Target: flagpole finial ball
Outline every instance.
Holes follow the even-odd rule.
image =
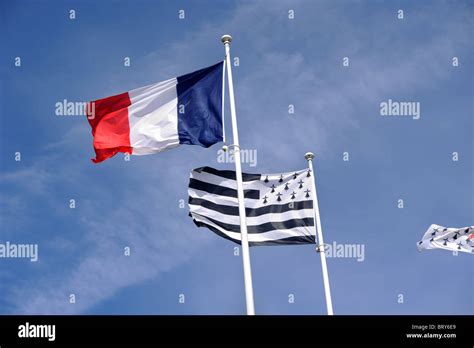
[[[230,44],[232,40],[232,36],[228,34],[226,34],[221,37],[221,42],[224,44],[228,44],[226,43]]]
[[[315,156],[314,155],[312,152],[307,152],[305,155],[305,159],[308,161],[313,160]]]

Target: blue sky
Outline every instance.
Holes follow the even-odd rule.
[[[55,116],[55,103],[63,100],[86,101],[105,97],[212,65],[223,58],[222,34],[233,34],[232,55],[239,57],[240,65],[233,68],[241,148],[257,149],[257,167],[242,164],[246,172],[275,173],[305,168],[304,152],[314,151],[322,222],[326,242],[365,244],[365,259],[328,258],[328,264],[335,314],[473,314],[473,255],[456,255],[444,250],[417,251],[416,244],[431,223],[457,228],[473,224],[473,4],[467,1],[392,2],[368,1],[200,1],[3,1],[0,6],[1,65],[0,104],[0,242],[39,244],[39,261],[0,258],[0,314],[245,314],[245,305],[241,257],[234,256],[234,244],[194,225],[179,201],[186,200],[189,171],[203,165],[232,169],[232,163],[217,163],[219,144],[207,149],[186,145],[154,156],[135,156],[127,163],[121,155],[98,165],[92,164],[93,151],[89,125],[84,117]],[[311,245],[251,248],[256,312],[262,314],[325,314],[325,305],[319,256]],[[387,100],[420,102],[421,119],[380,116],[380,103]],[[343,56],[351,59],[349,68],[342,65]],[[459,57],[459,67],[452,67],[452,57]],[[76,199],[76,209],[69,209],[69,199]],[[69,294],[76,294],[76,304],[69,304]],[[70,9],[77,11],[75,20],[68,19]],[[123,256],[125,246],[131,247],[131,256]],[[185,10],[185,20],[178,19],[178,10]],[[397,10],[404,10],[404,20],[397,19]],[[124,67],[124,57],[131,58],[131,67]],[[288,114],[288,104],[295,106],[295,114]],[[22,161],[14,161],[15,152],[21,152]],[[459,161],[452,161],[452,152],[459,152]],[[344,151],[349,152],[350,161],[342,161]],[[404,199],[404,209],[397,208],[398,199]],[[15,57],[21,57],[21,67],[15,67]],[[288,303],[288,294],[295,295],[295,303]],[[288,10],[294,10],[295,18],[289,21]],[[179,294],[185,294],[185,303],[179,303]]]

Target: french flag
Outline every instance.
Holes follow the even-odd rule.
[[[199,145],[206,148],[223,140],[222,109],[223,68],[224,61],[218,64],[181,76],[139,88],[117,95],[94,101],[88,104],[86,115],[92,128],[93,142],[96,158],[91,160],[95,163],[101,162],[120,152],[136,155],[145,155],[159,152],[179,146],[180,144]]]

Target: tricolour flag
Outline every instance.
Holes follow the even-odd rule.
[[[419,250],[426,249],[434,249],[439,248],[454,251],[461,251],[470,253],[474,253],[474,226],[459,228],[448,228],[434,224],[432,224],[425,233],[422,239],[417,244]]]
[[[88,105],[87,114],[94,139],[94,147],[96,154],[95,163],[100,162],[120,152],[141,155],[152,154],[176,147],[181,144],[197,145],[208,147],[223,140],[222,119],[222,93],[223,61],[212,66],[181,76],[139,88],[117,95],[92,102]]]
[[[315,243],[315,230],[312,191],[312,173],[307,169],[289,173],[277,174],[243,174],[243,183],[249,246],[264,245],[301,244]],[[202,167],[193,170],[190,175],[190,180],[188,189],[190,214],[197,226],[208,228],[220,236],[240,244],[241,243],[236,176],[235,171],[225,170],[218,170],[208,167]]]

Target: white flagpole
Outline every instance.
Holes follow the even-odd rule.
[[[318,242],[317,251],[320,253],[322,269],[323,278],[325,294],[327,310],[328,315],[333,315],[333,309],[329,282],[324,243],[320,218],[319,208],[316,187],[316,177],[315,173],[313,169],[313,158],[316,156],[311,152],[305,153],[305,158],[308,162],[310,171],[313,177],[313,190],[314,213],[316,225],[317,241]]]
[[[222,115],[222,127],[223,139],[223,143],[226,144],[225,125],[225,116],[224,118],[225,112],[225,79],[226,73],[225,75],[226,69],[226,62],[224,62],[223,65],[222,84],[222,109],[221,107]]]
[[[230,104],[233,138],[233,144],[234,152],[233,152],[236,171],[236,176],[238,197],[241,237],[241,241],[243,261],[244,281],[245,287],[246,303],[247,315],[255,315],[253,293],[250,256],[246,220],[246,214],[244,202],[244,197],[240,151],[236,115],[231,65],[230,54],[230,43],[233,38],[229,35],[222,35],[221,40],[225,47],[227,71],[228,71],[228,81]]]

